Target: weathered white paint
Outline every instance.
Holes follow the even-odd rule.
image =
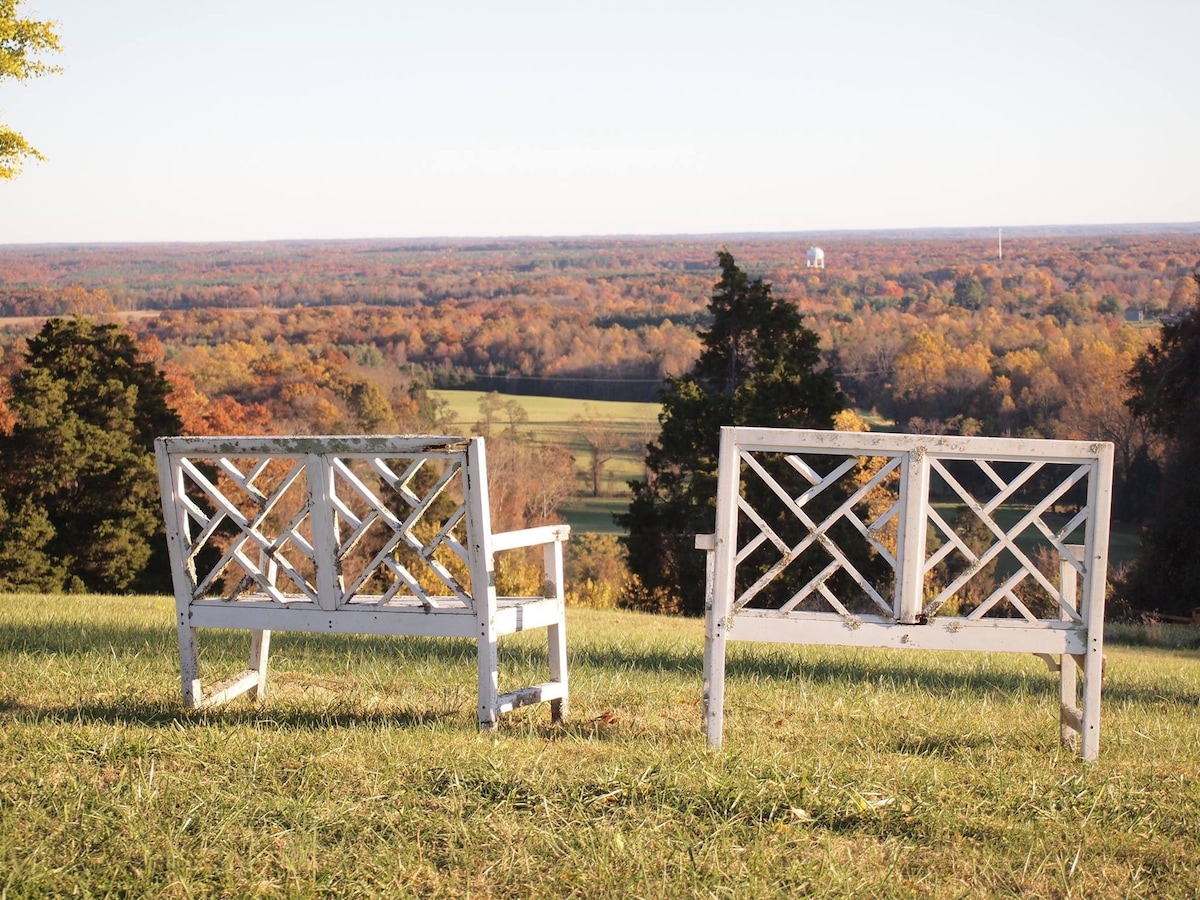
[[[1082,758],[1098,757],[1104,609],[1113,447],[1105,443],[727,427],[721,433],[715,532],[697,536],[696,546],[707,554],[704,698],[708,743],[720,747],[723,729],[725,646],[727,639],[910,649],[1030,652],[1050,659],[1060,673],[1062,740],[1078,741]],[[930,497],[935,484],[942,504],[949,500],[987,529],[991,545],[974,552]],[[938,613],[961,601],[961,593],[995,559],[1009,568],[973,608],[952,616]],[[964,559],[963,571],[946,584],[936,582],[935,567],[956,554]],[[1057,574],[1042,572],[1030,556],[1031,542],[1058,556]],[[828,490],[838,505],[816,514],[814,501]],[[1056,529],[1046,522],[1058,505],[1072,510]],[[1054,605],[1053,617],[1040,617],[1030,610],[1034,600]],[[793,540],[784,540],[770,524],[784,518]],[[868,501],[882,499],[884,512],[864,518]],[[766,605],[760,600],[770,586],[787,590]],[[756,509],[746,497],[750,484],[765,498]],[[855,567],[864,552],[875,560],[867,574]],[[1083,669],[1083,698],[1077,706],[1076,666]],[[839,546],[833,534],[845,543],[849,534],[867,546]],[[894,526],[894,552],[883,535]],[[805,578],[796,579],[797,562],[807,566]],[[1083,544],[1067,542],[1082,531]]]
[[[159,438],[156,450],[175,593],[184,703],[193,708],[216,705],[243,694],[264,698],[271,630],[471,638],[478,643],[479,723],[493,728],[499,714],[532,702],[549,701],[555,721],[566,714],[567,682],[562,548],[570,527],[558,525],[497,534],[491,533],[484,440],[439,436],[282,436],[264,437]],[[499,694],[496,644],[501,636],[535,628],[546,628],[548,682]],[[198,628],[248,629],[252,634],[248,670],[212,687],[200,683]],[[545,583],[541,597],[497,597],[493,556],[498,552],[542,545]]]

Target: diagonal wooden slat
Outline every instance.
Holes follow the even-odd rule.
[[[421,496],[412,490],[411,483],[422,467],[416,464],[410,465],[403,476],[397,476],[377,458],[371,468],[401,494],[411,510],[402,522],[376,493],[359,478],[342,460],[334,459],[332,465],[337,475],[370,509],[370,513],[340,549],[338,558],[343,559],[372,524],[380,523],[393,533],[344,593],[343,602],[357,593],[382,568],[392,573],[424,604],[435,604],[418,579],[407,567],[399,566],[392,558],[393,553],[401,544],[416,552],[431,573],[459,600],[469,600],[469,593],[458,580],[434,555],[441,546],[447,546],[458,558],[466,560],[466,553],[461,544],[450,537],[451,530],[465,517],[465,506],[460,505],[427,543],[417,537],[416,531],[434,504],[459,474],[458,464],[449,465],[425,495]],[[400,588],[395,585],[384,596],[392,597]]]
[[[743,608],[772,581],[815,543],[819,544],[881,610],[891,612],[891,607],[869,580],[865,578],[848,557],[826,533],[838,520],[853,518],[860,532],[867,536],[867,528],[853,512],[853,507],[875,488],[889,473],[878,474],[854,492],[819,524],[808,515],[803,503],[793,498],[751,453],[743,453],[742,458],[748,465],[808,530],[806,537],[793,547],[784,550],[785,544],[767,525],[764,519],[745,502],[739,500],[739,505],[783,553],[780,559],[734,601],[734,608]],[[858,466],[858,457],[852,457],[836,467],[801,496],[806,502],[833,485],[843,476]],[[789,463],[808,478],[818,478],[817,474],[802,459],[789,457]],[[815,580],[799,593],[796,604],[827,581],[827,577]],[[873,537],[868,535],[869,542],[875,544]],[[889,553],[893,567],[896,563]]]
[[[260,568],[242,553],[242,547],[248,542],[255,544],[295,585],[306,597],[315,598],[315,589],[299,571],[280,553],[275,541],[262,534],[259,529],[275,507],[304,474],[305,467],[303,461],[297,461],[270,496],[252,498],[257,509],[250,515],[244,512],[215,485],[204,474],[190,459],[183,458],[180,463],[189,478],[215,506],[224,518],[237,526],[239,534],[233,538],[225,553],[196,586],[194,596],[201,597],[235,560],[261,587],[264,592],[278,602],[284,602],[285,598]],[[295,540],[300,547],[308,543],[294,530],[294,525],[285,530],[288,539]],[[205,540],[212,532],[215,524],[204,533]],[[194,558],[197,547],[193,545],[189,555]]]
[[[974,513],[994,534],[996,541],[976,561],[976,565],[966,571],[940,592],[934,600],[941,602],[952,596],[984,566],[1006,550],[1011,554],[1046,591],[1048,595],[1057,599],[1061,606],[1061,593],[1036,566],[1016,543],[1016,538],[1024,532],[1033,521],[1037,520],[1080,480],[1087,474],[1087,467],[1080,466],[1067,476],[1010,529],[1006,530],[996,523],[992,517],[977,508]],[[1059,548],[1066,553],[1065,547]]]

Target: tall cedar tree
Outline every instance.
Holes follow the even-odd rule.
[[[161,590],[170,588],[153,450],[154,437],[179,432],[181,421],[168,403],[169,381],[150,363],[141,359],[135,339],[116,325],[98,325],[85,318],[66,319],[51,319],[28,344],[24,365],[12,379],[9,405],[17,421],[10,434],[0,436],[0,555],[0,589],[14,590],[119,592],[134,589]]]
[[[1134,609],[1155,610],[1170,614],[1190,615],[1195,608],[1200,608],[1200,556],[1197,552],[1196,518],[1200,505],[1200,299],[1177,322],[1164,324],[1158,342],[1151,345],[1135,363],[1128,380],[1133,393],[1128,405],[1164,440],[1165,448],[1155,506],[1143,535],[1140,555],[1123,583],[1122,595]],[[1200,265],[1195,277],[1200,283]]]
[[[721,272],[708,307],[713,319],[711,329],[699,333],[704,350],[691,370],[679,378],[668,378],[661,392],[660,436],[647,447],[647,480],[629,482],[634,494],[628,512],[615,518],[629,533],[622,541],[628,547],[630,572],[636,578],[627,599],[631,605],[676,608],[689,615],[701,615],[704,609],[704,559],[694,547],[694,534],[711,531],[714,525],[719,436],[721,425],[830,428],[835,415],[848,406],[830,373],[815,370],[820,362],[819,335],[803,326],[803,317],[793,304],[777,300],[761,278],[750,280],[726,250],[717,254]]]

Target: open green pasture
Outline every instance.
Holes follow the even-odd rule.
[[[555,727],[543,706],[508,715],[493,734],[476,730],[474,648],[470,642],[275,633],[269,697],[258,706],[244,699],[209,712],[180,709],[172,604],[164,597],[0,596],[0,897],[60,897],[715,897],[1194,897],[1200,894],[1200,714],[1200,651],[1193,631],[1171,649],[1108,645],[1100,760],[1089,766],[1058,746],[1057,687],[1044,663],[1028,655],[933,653],[730,644],[725,750],[708,751],[701,727],[702,623],[692,620],[572,608],[569,617],[571,714]],[[211,674],[240,666],[245,635],[205,632],[204,669]],[[534,636],[502,642],[502,680],[518,680],[535,667]]]
[[[599,421],[618,435],[623,445],[606,467],[607,489],[627,496],[625,480],[642,475],[645,444],[657,436],[660,403],[579,400],[575,399],[501,394],[502,402],[517,401],[529,416],[526,426],[538,443],[560,443],[574,453],[582,470],[587,458],[587,446],[573,417],[578,416]],[[477,391],[441,390],[429,392],[434,396],[444,399],[456,416],[455,422],[467,433],[481,417],[479,403],[485,393]]]
[[[534,441],[540,444],[555,443],[566,446],[575,457],[581,495],[559,510],[576,532],[615,533],[619,531],[612,519],[612,513],[627,511],[630,495],[626,481],[643,476],[645,445],[657,436],[660,405],[656,403],[578,400],[562,398],[500,394],[503,402],[516,401],[527,412],[528,420],[523,427],[528,428]],[[590,456],[574,416],[598,420],[618,435],[621,445],[604,469],[601,497],[591,497],[589,493],[591,486],[587,469]],[[469,433],[481,417],[479,403],[484,394],[478,391],[441,390],[430,393],[445,400],[455,416],[456,433]]]

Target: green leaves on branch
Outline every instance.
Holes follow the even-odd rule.
[[[31,157],[40,160],[44,160],[44,156],[35,149],[19,134],[0,124],[0,179],[12,179],[22,170],[18,160]]]
[[[0,0],[0,81],[8,79],[23,81],[60,71],[60,67],[43,62],[39,55],[61,51],[56,23],[18,17],[18,0]],[[22,162],[27,158],[44,159],[20,134],[0,123],[0,179],[11,179],[20,172]]]

